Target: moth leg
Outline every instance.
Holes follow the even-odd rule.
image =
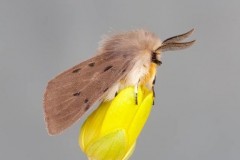
[[[156,79],[156,75],[152,83],[153,99],[153,104],[152,105],[156,104],[155,103],[155,91],[154,87]]]
[[[155,103],[155,91],[154,86],[152,86],[153,96],[153,104],[152,105],[156,104]]]
[[[134,90],[135,94],[135,104],[138,105],[138,88],[140,80],[140,78],[137,84],[137,86],[136,84]]]
[[[117,91],[115,94],[115,98],[118,94],[118,93]]]
[[[135,104],[138,105],[138,85],[139,84],[135,85],[134,91],[135,93]]]

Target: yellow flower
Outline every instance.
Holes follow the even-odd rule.
[[[99,107],[87,118],[82,127],[80,132],[79,139],[79,143],[81,148],[90,160],[125,160],[129,158],[133,152],[135,147],[136,141],[150,113],[152,107],[153,101],[153,92],[146,88],[147,87],[140,86],[138,90],[138,105],[136,105],[134,87],[128,87],[120,91],[119,93],[113,100],[101,103]]]

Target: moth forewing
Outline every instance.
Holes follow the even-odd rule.
[[[44,102],[45,120],[47,124],[47,128],[50,135],[55,135],[60,133],[64,130],[70,126],[82,116],[97,100],[101,98],[104,93],[116,82],[120,80],[124,75],[128,73],[131,67],[131,63],[132,59],[131,56],[125,57],[121,54],[101,54],[81,63],[66,71],[59,75],[49,82],[44,96]]]

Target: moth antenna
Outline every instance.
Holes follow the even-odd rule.
[[[186,32],[186,33],[171,37],[167,39],[162,42],[162,45],[169,43],[182,41],[183,40],[187,38],[191,35],[194,30],[194,29],[189,30],[191,31]]]
[[[157,50],[161,52],[170,51],[178,50],[187,48],[193,45],[195,41],[194,39],[193,41],[180,43],[171,43],[165,44],[159,47]]]

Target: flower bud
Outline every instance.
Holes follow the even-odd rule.
[[[79,141],[80,147],[90,160],[121,160],[129,158],[133,152],[135,147],[136,141],[150,113],[152,107],[153,101],[153,92],[145,87],[139,85],[138,90],[137,98],[138,100],[138,104],[136,104],[136,95],[134,91],[134,87],[128,87],[120,91],[118,95],[113,99],[109,101],[102,102],[98,108],[87,118],[82,127],[80,132]]]

